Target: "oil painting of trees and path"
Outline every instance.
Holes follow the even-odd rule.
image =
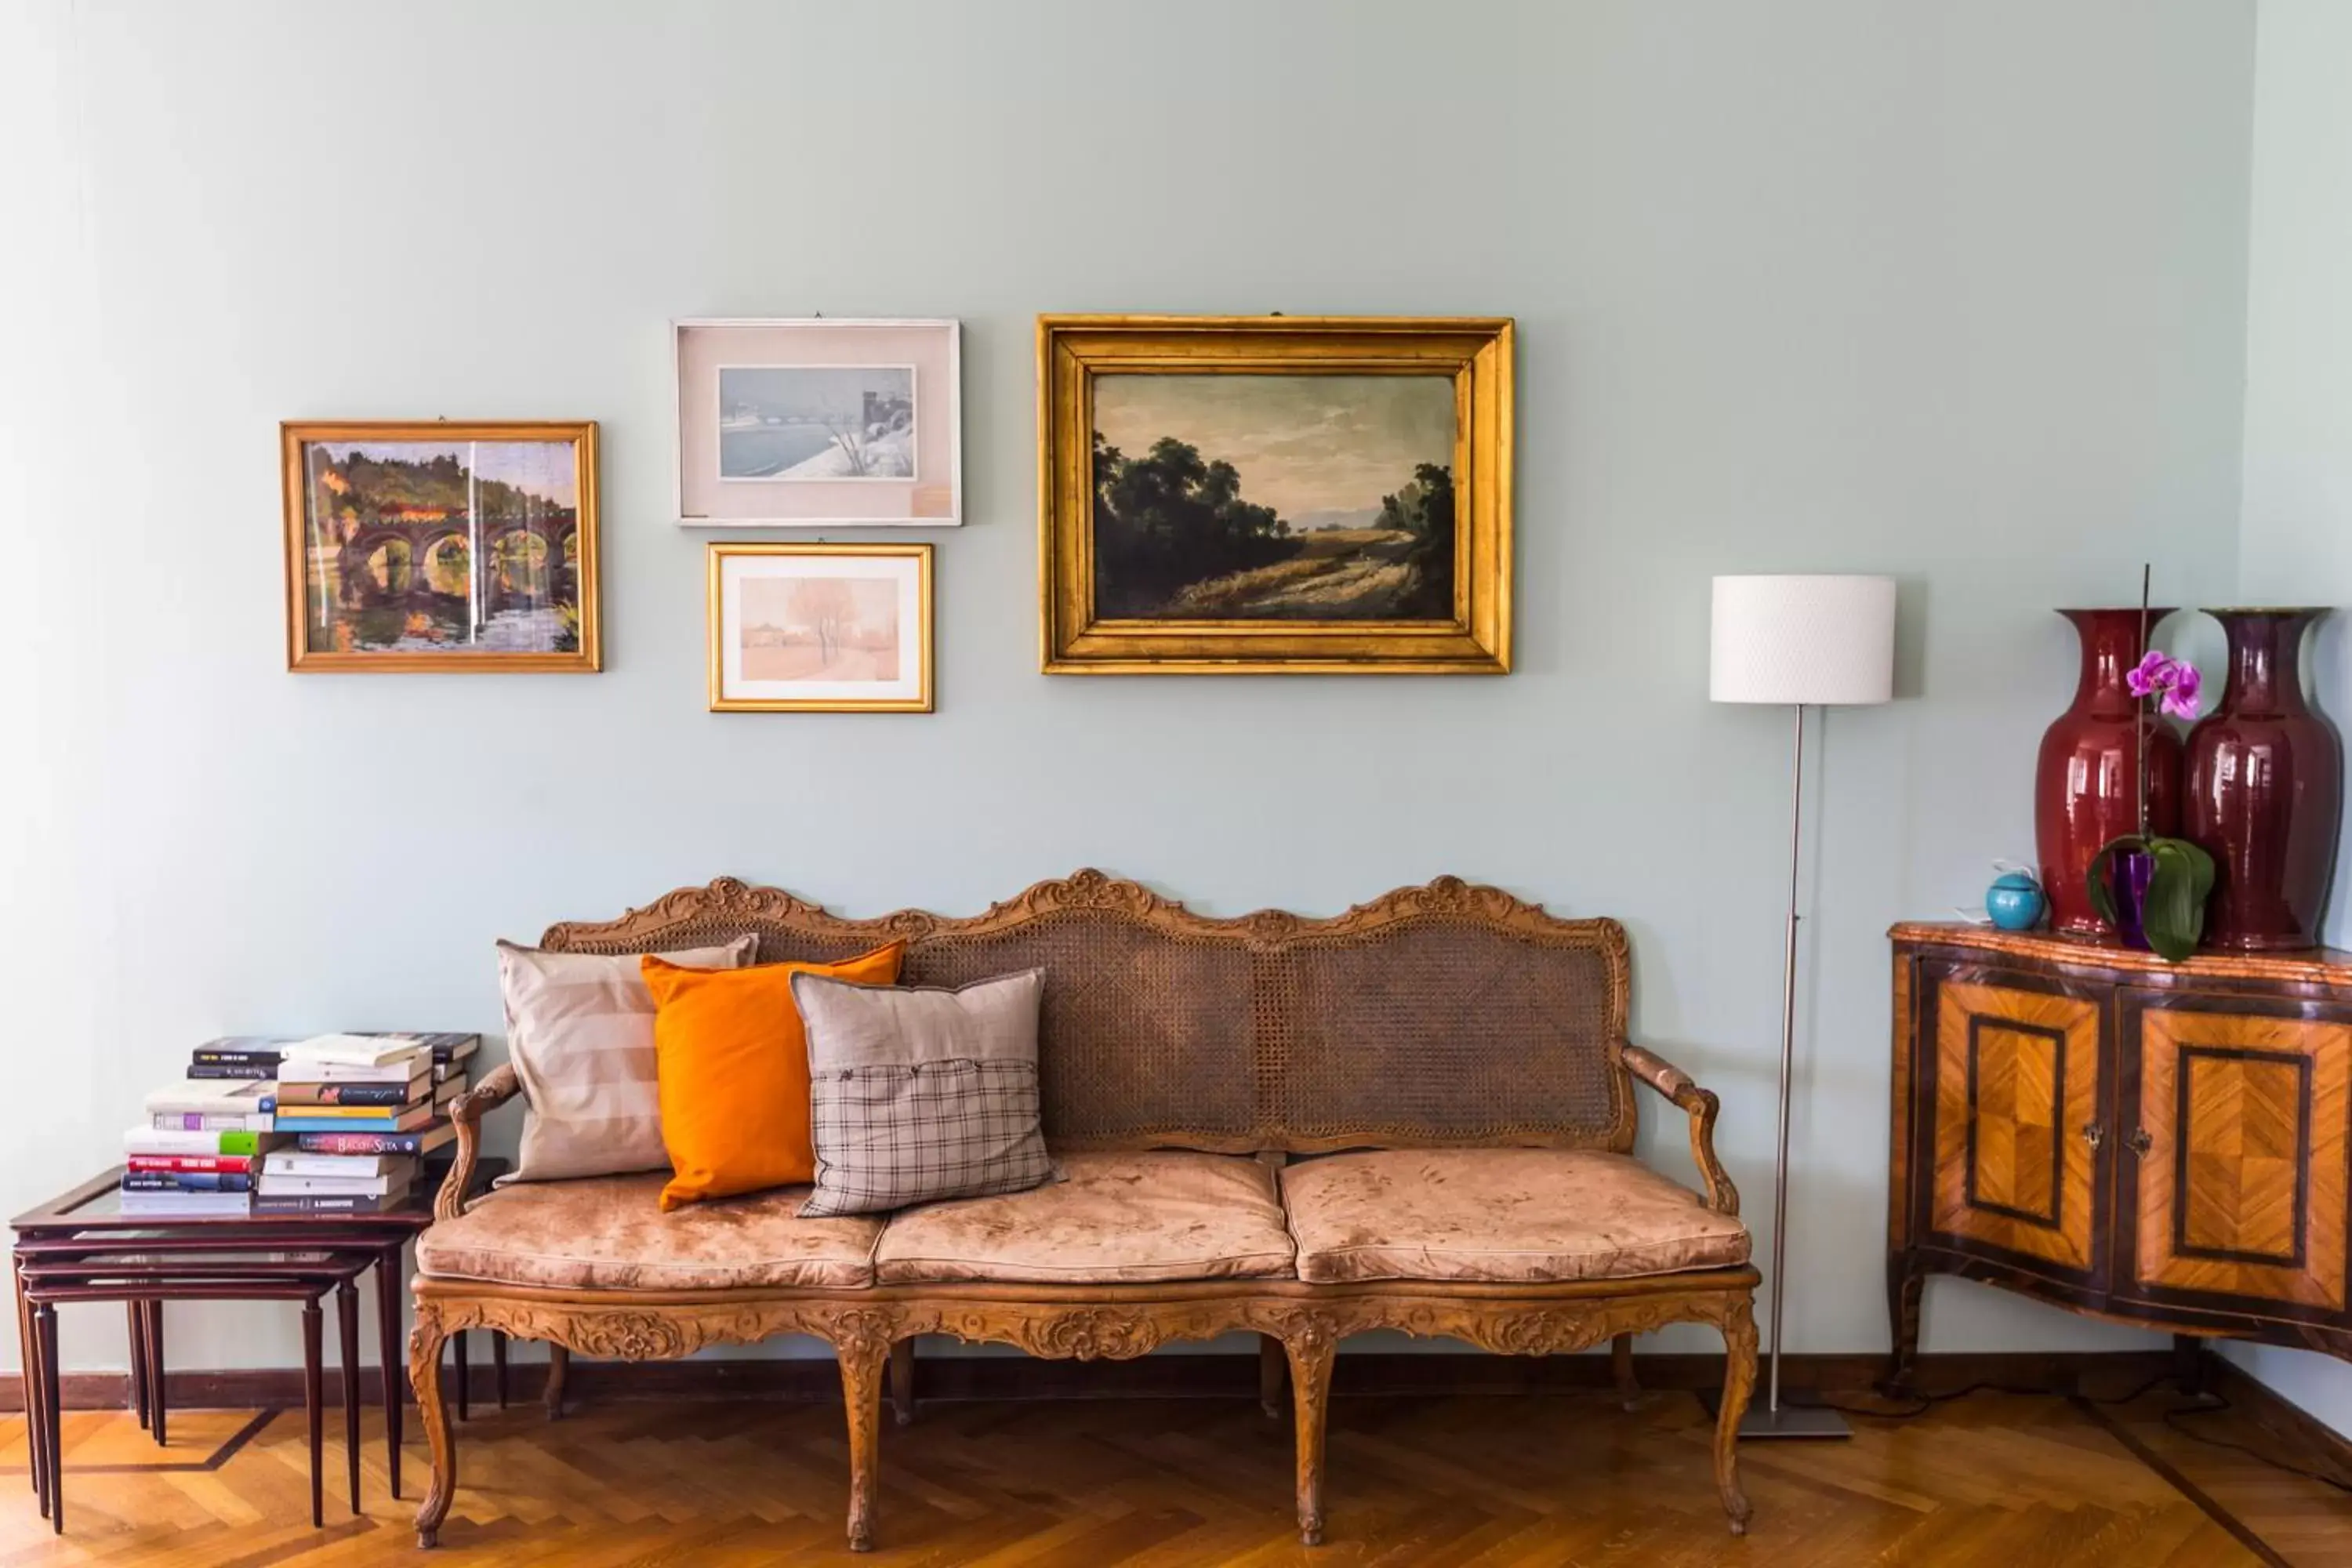
[[[1093,382],[1093,560],[1096,613],[1108,620],[1451,621],[1454,614],[1456,402],[1451,377],[1411,374],[1101,374]]]
[[[583,552],[593,568],[593,540],[583,540],[582,455],[573,440],[422,439],[306,440],[302,445],[305,650],[326,655],[384,655],[451,654],[481,658],[583,655]]]

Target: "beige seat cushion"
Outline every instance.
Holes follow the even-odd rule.
[[[690,1205],[665,1215],[658,1206],[667,1173],[518,1184],[488,1194],[459,1218],[436,1222],[418,1239],[418,1268],[426,1276],[564,1289],[669,1290],[746,1288],[861,1289],[872,1283],[871,1258],[880,1223],[870,1216],[803,1220],[795,1213],[810,1191],[805,1185]]]
[[[1297,1243],[1298,1277],[1315,1282],[1406,1279],[1523,1283],[1620,1279],[1738,1265],[1749,1256],[1749,1237],[1739,1220],[1707,1210],[1696,1195],[1628,1156],[1598,1152],[1498,1149],[1356,1152],[1306,1161],[1282,1172],[1282,1194]]]
[[[904,1211],[888,1219],[876,1253],[876,1276],[881,1283],[997,1281],[1107,1283],[1290,1276],[1293,1251],[1270,1169],[1252,1159],[1184,1152],[1161,1152],[1070,1153],[1060,1158],[1067,1180],[1009,1195],[942,1202]]]

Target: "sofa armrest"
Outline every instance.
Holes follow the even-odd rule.
[[[466,1195],[471,1187],[478,1152],[479,1123],[485,1113],[515,1096],[522,1087],[512,1065],[509,1063],[498,1066],[478,1083],[452,1101],[449,1113],[457,1132],[457,1150],[454,1161],[436,1197],[434,1214],[436,1220],[457,1218],[463,1211]]]
[[[1622,1046],[1622,1061],[1635,1078],[1689,1114],[1692,1154],[1706,1184],[1708,1207],[1733,1217],[1739,1214],[1738,1194],[1716,1153],[1712,1136],[1719,1107],[1717,1095],[1698,1086],[1686,1073],[1644,1047],[1627,1043]]]

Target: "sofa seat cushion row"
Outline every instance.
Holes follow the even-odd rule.
[[[1737,1217],[1711,1210],[1694,1194],[1625,1154],[1578,1150],[1477,1149],[1366,1152],[1307,1160],[1282,1172],[1282,1189],[1302,1279],[1320,1283],[1407,1279],[1496,1283],[1546,1283],[1627,1279],[1745,1264],[1749,1255],[1749,1235]]]
[[[1013,1194],[934,1204],[901,1211],[885,1225],[876,1255],[876,1277],[881,1284],[980,1282],[1128,1283],[1198,1279],[1291,1277],[1294,1249],[1271,1168],[1245,1157],[1168,1151],[1127,1152],[1073,1152],[1060,1157],[1066,1180]]]
[[[587,1290],[687,1290],[754,1289],[861,1289],[872,1284],[872,1254],[882,1223],[870,1215],[805,1221],[795,1213],[811,1190],[805,1185],[660,1211],[660,1195],[671,1174],[661,1173],[517,1184],[489,1193],[456,1217],[437,1220],[417,1240],[417,1268],[423,1275],[507,1285]]]
[[[1076,1152],[1062,1157],[1066,1180],[1022,1193],[919,1205],[888,1217],[798,1218],[803,1187],[657,1212],[658,1174],[521,1185],[496,1192],[421,1238],[418,1267],[426,1275],[520,1285],[600,1289],[860,1289],[875,1284],[1009,1282],[1107,1284],[1294,1277],[1322,1284],[1391,1279],[1528,1284],[1626,1278],[1739,1265],[1749,1257],[1747,1229],[1630,1156],[1598,1152],[1494,1149],[1366,1152],[1310,1159],[1277,1173],[1252,1158],[1183,1152]]]

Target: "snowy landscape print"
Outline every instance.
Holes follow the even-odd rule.
[[[912,366],[734,366],[719,367],[719,478],[729,480],[779,480],[911,479],[915,471],[914,371]]]
[[[1106,618],[1176,620],[1451,621],[1454,614],[1456,404],[1451,377],[1412,374],[1104,374],[1092,379],[1093,572],[1097,613]]]

